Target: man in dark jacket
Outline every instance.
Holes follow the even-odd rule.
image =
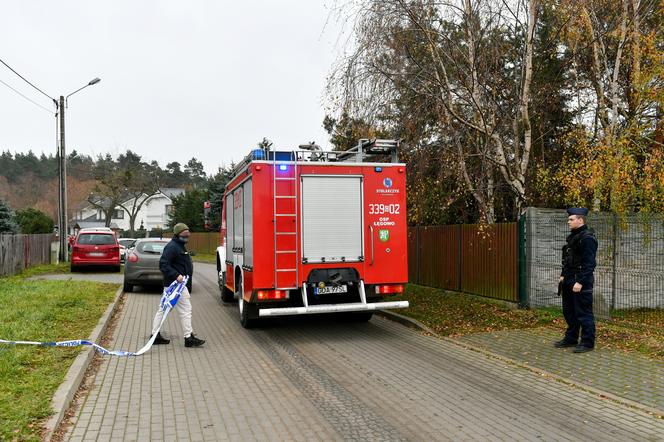
[[[186,247],[190,234],[189,229],[184,223],[179,223],[174,226],[174,237],[165,247],[161,256],[159,264],[160,270],[163,275],[163,283],[164,287],[168,287],[175,280],[181,282],[185,276],[189,276],[190,280],[193,274],[193,263]],[[178,312],[184,332],[185,343],[185,347],[198,347],[206,342],[198,338],[194,335],[191,323],[192,313],[189,288],[184,288],[181,294],[180,298],[175,307]],[[152,335],[157,334],[154,345],[169,344],[170,340],[164,338],[158,330],[163,317],[163,312],[160,307],[154,317]]]
[[[595,343],[595,324],[592,306],[593,300],[594,271],[596,264],[596,255],[598,244],[593,231],[586,226],[585,219],[589,210],[585,208],[571,208],[567,210],[568,216],[568,222],[571,232],[563,249],[562,270],[559,282],[562,297],[563,313],[568,326],[564,338],[554,344],[557,348],[574,347],[574,353],[583,353],[593,350]],[[581,334],[581,342],[579,343],[579,334]]]

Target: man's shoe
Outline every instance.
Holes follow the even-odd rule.
[[[185,347],[197,347],[203,345],[206,341],[198,338],[192,333],[189,337],[185,338]]]
[[[170,340],[165,338],[158,332],[156,337],[153,343],[153,345],[165,345],[170,343]]]
[[[592,351],[594,348],[583,345],[579,345],[574,348],[573,353],[583,353]]]
[[[575,342],[571,342],[564,339],[555,342],[554,345],[555,348],[563,348],[576,347],[577,345],[577,343]]]

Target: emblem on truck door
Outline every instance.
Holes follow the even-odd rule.
[[[379,229],[379,237],[380,241],[385,242],[389,240],[389,230],[385,229],[381,229],[380,231]]]
[[[387,189],[391,188],[393,183],[391,179],[389,178],[385,178],[383,181],[383,183],[384,187],[389,188]]]

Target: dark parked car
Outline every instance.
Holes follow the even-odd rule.
[[[163,286],[162,275],[159,269],[159,260],[164,248],[169,241],[166,239],[146,238],[137,240],[132,248],[127,250],[124,275],[124,292],[132,292],[135,285],[146,286]],[[190,292],[192,288],[192,283],[190,279],[187,285]]]

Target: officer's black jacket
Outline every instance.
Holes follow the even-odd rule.
[[[567,238],[567,243],[563,248],[562,269],[561,276],[565,277],[564,282],[569,284],[573,284],[577,282],[582,285],[582,289],[589,289],[593,287],[594,281],[593,273],[596,266],[596,255],[598,244],[593,231],[585,225],[573,230]]]
[[[193,264],[190,256],[184,244],[178,240],[176,236],[165,246],[159,262],[159,267],[163,277],[163,283],[165,287],[169,286],[180,275],[187,275],[191,277],[193,274]]]

